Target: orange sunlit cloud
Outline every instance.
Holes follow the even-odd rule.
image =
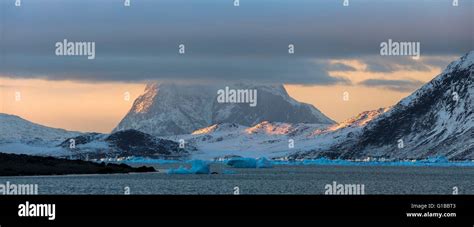
[[[0,78],[1,99],[0,112],[17,115],[36,123],[48,126],[81,131],[110,132],[127,112],[130,108],[134,99],[143,92],[144,85],[136,83],[84,83],[68,81],[50,81],[38,79],[14,79]],[[129,102],[125,100],[125,92],[129,92],[130,96]],[[18,91],[21,99],[17,101],[16,96]]]

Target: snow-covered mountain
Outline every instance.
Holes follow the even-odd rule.
[[[198,149],[192,153],[192,157],[198,159],[211,159],[233,155],[247,157],[278,157],[285,156],[294,150],[289,148],[289,134],[298,132],[298,138],[304,138],[312,133],[313,131],[327,127],[327,124],[296,124],[273,122],[265,121],[250,127],[240,125],[233,123],[223,123],[215,124],[205,128],[197,130],[190,134],[168,137],[168,139],[175,140],[184,139],[186,143]],[[305,129],[301,130],[302,126]]]
[[[24,119],[15,115],[0,113],[0,144],[12,143],[17,142],[28,144],[37,145],[42,145],[64,140],[66,138],[74,136],[81,134],[78,132],[67,131],[63,129],[49,127],[37,124]]]
[[[56,145],[69,137],[73,137],[82,134],[79,132],[68,131],[63,129],[53,128],[34,123],[17,116],[8,114],[0,113],[0,152],[5,153],[22,153],[31,154],[48,155],[60,152],[60,149],[55,148]]]
[[[234,123],[246,126],[250,126],[265,121],[274,121],[292,123],[305,123],[330,124],[335,123],[311,105],[298,102],[290,97],[282,85],[259,85],[237,84],[229,87],[236,89],[257,89],[258,103],[254,108],[247,103],[218,103],[217,98],[217,91],[223,87],[207,85],[189,85],[166,83],[158,83],[154,82],[147,85],[143,94],[135,100],[131,109],[114,130],[114,132],[129,129],[133,129],[158,136],[186,134],[211,125],[221,123]]]
[[[188,144],[196,148],[191,154],[192,158],[201,159],[213,159],[234,156],[253,157],[282,158],[293,157],[294,155],[307,154],[306,152],[325,151],[337,144],[343,143],[356,138],[361,134],[362,130],[366,123],[375,118],[386,111],[387,109],[382,108],[377,110],[364,112],[356,117],[341,123],[332,125],[299,123],[295,124],[287,123],[265,121],[249,127],[240,125],[233,123],[225,123],[215,124],[208,127],[197,130],[190,134],[165,137],[168,139],[176,141],[183,139]]]
[[[191,145],[184,148],[180,148],[179,143],[169,140],[159,138],[136,130],[123,130],[111,134],[91,133],[87,133],[67,139],[58,145],[60,147],[67,151],[66,153],[73,156],[84,159],[87,155],[88,158],[99,159],[109,157],[123,157],[134,156],[158,158],[177,158],[179,159],[185,157],[194,149]],[[73,140],[74,146],[70,145]]]
[[[163,139],[141,132],[134,130],[127,130],[116,132],[111,134],[93,133],[83,133],[48,127],[31,122],[14,115],[0,113],[0,152],[5,153],[28,154],[32,155],[53,156],[71,156],[81,158],[87,157],[92,158],[137,156],[156,157],[174,157],[181,158],[186,156],[194,147],[188,146],[184,149],[179,147],[179,143]],[[71,148],[71,138],[74,142],[74,146]]]
[[[439,75],[409,96],[405,98],[386,112],[367,123],[359,135],[354,139],[348,139],[341,143],[333,145],[328,149],[322,151],[317,149],[292,156],[299,158],[311,158],[323,156],[348,159],[373,157],[395,159],[418,159],[436,156],[444,156],[452,160],[461,159],[474,159],[474,50],[453,62]]]

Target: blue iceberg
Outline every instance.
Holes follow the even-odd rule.
[[[225,161],[225,164],[234,168],[272,168],[273,166],[273,162],[265,158],[253,159],[255,158],[242,158],[238,157],[240,158],[233,158]]]
[[[156,159],[145,157],[138,157],[132,156],[123,161],[123,162],[128,163],[134,163],[145,164],[143,163],[150,164],[171,164],[178,163],[181,161],[177,160],[160,159]]]
[[[257,161],[257,168],[273,168],[273,163],[269,160],[265,158],[259,158]]]
[[[257,160],[253,158],[232,158],[230,159],[225,161],[225,164],[232,167],[237,168],[257,168]]]
[[[429,157],[426,159],[419,161],[421,163],[449,163],[449,161],[446,157],[442,156],[436,156],[434,157]]]
[[[166,172],[169,174],[209,174],[210,172],[210,167],[209,163],[206,162],[201,160],[193,160],[188,163],[191,163],[191,168],[188,168],[181,166],[179,168],[175,169],[170,169]]]
[[[420,160],[403,160],[379,161],[375,160],[369,161],[356,161],[352,160],[330,159],[324,158],[301,160],[292,160],[290,161],[286,160],[272,161],[272,164],[277,165],[316,165],[347,166],[435,166],[439,167],[452,166],[474,166],[474,160],[455,161],[451,161],[447,158],[443,156],[436,156]]]

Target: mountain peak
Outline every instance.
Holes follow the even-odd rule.
[[[114,130],[136,129],[157,136],[165,136],[191,133],[196,130],[204,128],[214,124],[225,123],[233,123],[245,126],[251,126],[266,120],[270,121],[294,123],[307,123],[330,124],[335,123],[311,105],[299,102],[290,97],[283,85],[257,85],[245,83],[239,83],[227,86],[209,85],[197,85],[151,82],[145,88],[145,92],[135,100],[133,106],[129,112]],[[217,101],[218,90],[226,87],[233,89],[257,89],[258,106],[254,107],[246,103],[221,103]]]
[[[447,69],[451,69],[455,68],[459,70],[462,69],[468,69],[474,65],[474,50],[472,50],[467,53],[459,59],[453,62],[449,65],[448,65]]]

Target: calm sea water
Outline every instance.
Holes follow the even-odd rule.
[[[17,184],[38,184],[40,194],[124,194],[127,186],[132,194],[234,194],[235,186],[239,188],[240,194],[324,194],[326,184],[330,184],[334,181],[343,184],[365,184],[365,194],[452,194],[453,187],[457,187],[460,194],[474,194],[474,167],[404,167],[376,166],[372,167],[354,166],[278,166],[270,169],[229,169],[237,173],[231,174],[221,174],[224,170],[229,168],[219,164],[212,164],[211,170],[221,173],[210,175],[171,175],[163,173],[165,169],[177,167],[178,164],[152,165],[162,173],[117,174],[109,175],[79,175],[24,177],[0,177],[0,184],[4,184],[8,181]]]

